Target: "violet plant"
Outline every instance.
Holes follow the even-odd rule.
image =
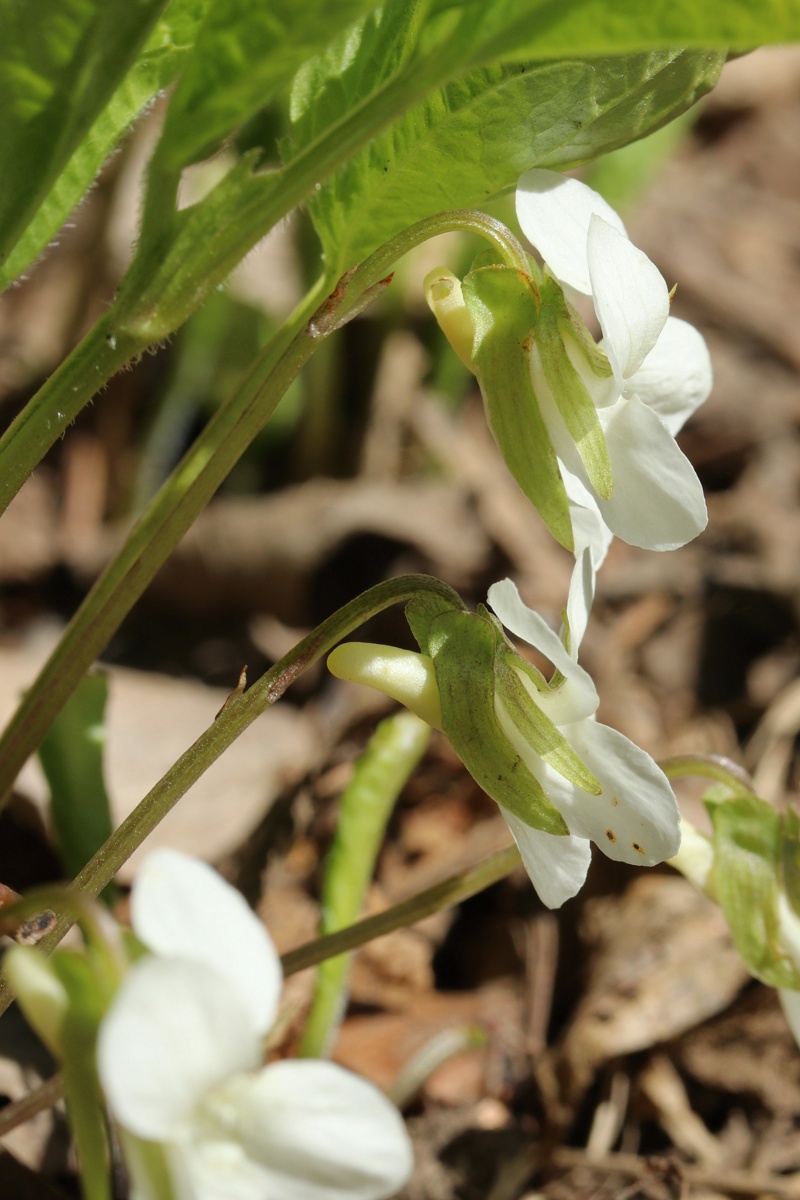
[[[600,196],[558,173],[647,135],[687,109],[715,84],[728,51],[800,37],[797,5],[741,6],[611,3],[545,5],[544,0],[406,0],[252,4],[237,0],[86,0],[65,10],[59,0],[41,0],[33,33],[24,10],[8,5],[0,15],[0,161],[0,280],[7,286],[33,266],[133,121],[168,87],[164,124],[149,165],[135,256],[110,308],[0,437],[0,512],[51,448],[114,372],[176,331],[263,236],[297,206],[308,206],[321,246],[317,279],[154,497],[81,606],[0,739],[0,798],[5,795],[127,613],[272,413],[313,352],[389,285],[395,262],[419,243],[450,229],[482,237],[490,244],[461,282],[449,271],[434,272],[425,285],[429,302],[451,343],[479,380],[492,432],[513,476],[576,564],[559,634],[523,604],[511,580],[493,585],[487,608],[472,614],[446,584],[420,576],[395,579],[353,599],[231,703],[76,875],[72,893],[50,896],[56,920],[37,951],[13,951],[2,986],[3,1007],[15,989],[36,1027],[61,1060],[87,1200],[109,1195],[101,1097],[119,1128],[135,1193],[160,1199],[269,1194],[289,1200],[386,1195],[405,1180],[411,1162],[398,1117],[383,1098],[326,1063],[279,1063],[260,1069],[261,1040],[274,1014],[280,978],[274,952],[252,915],[206,868],[174,856],[151,861],[134,893],[134,932],[153,956],[140,959],[86,905],[213,760],[304,671],[382,607],[404,601],[420,653],[344,645],[329,660],[335,673],[380,686],[448,736],[470,772],[500,804],[535,887],[555,907],[581,889],[592,840],[611,858],[648,865],[679,854],[679,814],[665,775],[640,748],[595,720],[598,694],[578,660],[599,570],[612,536],[660,551],[684,544],[705,527],[703,493],[674,436],[711,387],[707,352],[697,332],[670,317],[667,285]],[[224,147],[233,149],[230,168],[208,193],[185,209],[177,203],[183,174]],[[288,132],[280,142],[236,153],[233,135],[271,105]],[[542,255],[541,265],[481,204],[516,185],[521,228]],[[78,915],[89,935],[86,953],[43,960]],[[555,669],[548,680],[518,655],[502,627],[542,650]],[[373,835],[343,905],[352,920],[378,841]],[[604,339],[597,345],[573,304],[576,291],[592,298]],[[417,729],[396,758],[411,765],[423,746]],[[342,1136],[348,1113],[361,1124],[363,1138]],[[726,870],[717,852],[714,885],[722,897]],[[134,1040],[146,1049],[144,1070],[128,1053]],[[196,890],[205,894],[199,940]],[[341,854],[330,870],[348,874]]]

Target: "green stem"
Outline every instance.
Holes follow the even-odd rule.
[[[522,861],[515,845],[494,854],[466,871],[453,876],[374,916],[364,919],[345,929],[315,940],[285,954],[281,959],[285,978],[337,955],[351,951],[377,938],[417,922],[432,914],[454,905],[482,891],[510,874]]]
[[[347,114],[277,172],[244,177],[228,203],[223,204],[224,220],[214,206],[214,192],[194,207],[174,215],[170,228],[158,223],[160,237],[148,238],[147,221],[143,227],[139,251],[119,292],[126,327],[157,341],[176,329],[261,238],[384,129],[393,120],[422,99],[451,72],[441,57],[431,56],[410,66]],[[217,186],[223,196],[226,179]]]
[[[660,761],[658,765],[670,779],[698,776],[706,777],[725,784],[737,795],[752,795],[754,791],[752,779],[745,769],[727,757],[716,755],[676,755]]]
[[[231,700],[217,718],[150,791],[74,879],[74,889],[94,897],[109,883],[122,865],[203,773],[252,722],[282,695],[294,680],[361,624],[385,608],[424,592],[441,596],[450,605],[459,599],[446,584],[426,575],[400,576],[377,585],[343,607],[314,630],[242,695]],[[40,941],[39,948],[46,953],[59,942],[73,923],[72,915],[61,912],[51,930]],[[3,979],[0,983],[0,1012],[4,1011],[12,999],[7,984]]]
[[[283,340],[265,350],[232,398],[217,413],[134,526],[121,550],[101,575],[73,617],[55,649],[24,698],[0,740],[0,801],[5,799],[21,767],[38,745],[85,673],[173,549],[274,410],[292,379],[314,349],[314,341],[302,332],[308,315],[307,309],[296,315],[290,332],[302,328],[282,354]]]
[[[422,60],[357,108],[281,170],[270,175],[256,176],[244,182],[224,221],[218,220],[210,230],[203,227],[203,202],[183,214],[177,214],[168,235],[172,242],[147,243],[146,232],[112,309],[90,331],[0,438],[0,515],[24,481],[81,410],[121,366],[176,330],[266,233],[400,113],[420,100],[432,86],[442,83],[442,63]],[[516,246],[511,264],[530,270],[522,248],[506,230],[507,239],[500,248],[503,255],[513,241]]]
[[[348,928],[310,942],[284,954],[281,959],[284,978],[336,956],[354,950],[370,941],[416,922],[471,897],[509,875],[521,862],[519,853],[514,845],[487,858],[466,871],[457,874],[375,916],[361,920]],[[56,1102],[62,1094],[61,1078],[56,1074],[27,1096],[0,1111],[0,1137]],[[3,1003],[6,1008],[8,1003],[4,997]]]
[[[0,804],[4,801],[25,761],[37,749],[50,725],[83,676],[171,552],[273,412],[290,383],[318,345],[370,299],[399,257],[426,239],[444,231],[463,229],[483,234],[509,258],[515,254],[512,235],[497,221],[476,212],[444,213],[418,223],[394,237],[344,279],[308,321],[319,291],[308,297],[270,346],[264,351],[233,395],[218,411],[134,526],[122,548],[99,578],[68,625],[58,645],[27,692],[0,740]]]
[[[431,727],[409,711],[401,710],[379,724],[357,763],[352,778],[341,796],[335,834],[325,860],[320,933],[327,934],[350,925],[361,911],[389,819],[399,794],[419,762],[430,740]],[[299,1048],[299,1056],[318,1058],[328,1056],[346,1003],[350,958],[343,954],[322,964],[317,974],[314,996]]]
[[[243,179],[237,195],[223,211],[200,203],[182,213],[174,213],[163,235],[149,240],[144,229],[138,252],[110,310],[30,402],[0,440],[0,515],[38,462],[84,406],[123,364],[173,333],[262,237],[402,112],[422,100],[430,89],[444,82],[454,68],[441,56],[432,56],[397,76],[278,172]],[[152,185],[171,196],[172,183],[157,177]]]
[[[0,441],[0,514],[4,511],[19,489],[50,448],[63,434],[82,409],[117,370],[147,347],[146,339],[114,335],[111,311],[94,326],[5,431]]]

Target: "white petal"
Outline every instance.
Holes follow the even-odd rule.
[[[233,1072],[253,1069],[261,1060],[261,1047],[238,995],[223,977],[198,963],[148,957],[135,965],[124,982],[101,1026],[98,1044],[98,1071],[111,1111],[122,1125],[139,1137],[160,1141],[168,1139],[175,1125],[186,1118],[208,1090],[225,1080]]]
[[[613,493],[610,500],[597,499],[597,504],[606,523],[613,532],[629,544],[652,550],[669,550],[684,545],[702,532],[707,523],[707,512],[702,487],[691,464],[679,448],[669,431],[656,413],[635,397],[621,398],[612,408],[599,411],[607,441],[613,476]]]
[[[577,643],[574,659],[566,650],[561,640],[540,615],[523,603],[514,581],[507,579],[491,585],[488,594],[489,603],[501,622],[512,634],[526,641],[545,655],[564,676],[565,683],[550,692],[540,693],[524,675],[520,678],[537,705],[558,725],[579,720],[595,711],[600,701],[590,675],[577,662]]]
[[[627,391],[635,394],[645,403],[656,411],[672,434],[676,435],[688,419],[710,394],[713,380],[710,356],[704,338],[693,325],[670,316],[654,348],[646,358],[638,371],[628,380]]]
[[[508,825],[520,852],[524,866],[536,891],[545,905],[550,908],[557,908],[579,891],[585,879],[591,859],[590,843],[583,838],[572,836],[557,836],[531,828],[501,805],[500,810]]]
[[[241,1179],[260,1178],[261,1191],[230,1192],[235,1200],[266,1197],[277,1200],[377,1200],[398,1190],[407,1181],[413,1166],[412,1149],[399,1112],[372,1084],[329,1062],[307,1060],[275,1062],[253,1077],[236,1081],[213,1100],[206,1114],[211,1131],[216,1108],[221,1112],[220,1134],[204,1146],[196,1136],[190,1166],[195,1178],[205,1181],[197,1190],[198,1200],[226,1199],[223,1189],[211,1190],[216,1170],[233,1178],[238,1146]]]
[[[784,989],[778,989],[778,995],[786,1018],[796,1042],[800,1045],[800,992]]]
[[[680,843],[679,813],[673,792],[666,777],[650,756],[619,732],[590,719],[561,730],[575,751],[604,787],[600,796],[590,795],[575,787],[531,753],[525,756],[526,763],[542,784],[548,796],[561,813],[572,834],[592,839],[611,859],[650,867],[676,854]]]
[[[228,884],[206,863],[174,850],[160,848],[147,857],[135,881],[131,901],[132,924],[138,937],[154,954],[207,964],[225,977],[238,992],[257,1033],[265,1034],[274,1022],[280,997],[282,972],[277,952],[263,924],[251,910],[240,893]]]
[[[658,270],[648,257],[615,228],[599,216],[592,216],[589,228],[587,254],[595,308],[603,333],[603,348],[608,358],[619,386],[637,370],[655,346],[669,316],[669,297],[666,283]]]
[[[569,502],[574,539],[576,561],[585,549],[590,551],[592,569],[596,575],[605,560],[613,535],[604,522],[593,493],[588,489],[580,478],[562,464],[562,475]]]
[[[783,949],[793,962],[795,969],[800,971],[800,918],[790,903],[785,892],[782,888],[778,894],[778,900],[777,907],[779,923],[779,938]]]
[[[592,560],[592,550],[586,547],[576,559],[570,583],[566,611],[569,628],[571,652],[576,656],[585,633],[595,594],[596,575]]]
[[[587,259],[587,240],[591,218],[595,213],[625,236],[625,230],[622,220],[600,195],[579,181],[548,170],[532,169],[522,175],[517,186],[516,201],[517,216],[522,230],[558,279],[585,295],[593,294]]]

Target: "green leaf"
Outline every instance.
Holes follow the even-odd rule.
[[[430,727],[412,713],[403,710],[380,723],[358,761],[352,778],[342,794],[335,835],[325,861],[320,934],[324,935],[343,928],[358,919],[384,837],[387,823],[399,794],[422,757],[430,738]],[[313,1003],[302,1038],[300,1054],[309,1058],[328,1055],[343,1010],[350,955],[340,955],[322,963],[318,972]]]
[[[70,158],[132,65],[165,5],[167,0],[37,0],[34,11],[29,3],[7,2],[0,7],[0,161],[4,183],[0,196],[0,264],[4,262]]]
[[[4,287],[23,272],[45,248],[87,191],[103,164],[131,125],[153,97],[175,78],[191,46],[207,0],[171,0],[161,20],[157,22],[142,52],[107,104],[100,112],[52,186],[0,271],[0,288]]]
[[[470,50],[475,60],[503,59],[519,61],[525,56],[557,57],[624,52],[667,46],[753,48],[765,43],[792,41],[800,39],[800,9],[795,0],[727,0],[723,5],[716,0],[653,0],[645,5],[638,0],[494,0],[490,4],[471,0],[458,6],[463,14],[450,37]],[[450,10],[450,0],[438,0],[433,9]]]
[[[112,833],[110,808],[103,777],[103,752],[105,740],[105,710],[109,684],[105,674],[98,672],[86,675],[47,733],[39,749],[39,756],[51,791],[51,815],[57,842],[65,867],[74,877]]]
[[[311,144],[366,97],[386,83],[401,67],[409,62],[416,47],[424,5],[418,0],[389,0],[368,14],[356,29],[345,30],[324,52],[307,61],[297,74],[292,86],[290,112],[292,127],[292,145],[295,151]]]
[[[489,796],[532,827],[554,835],[564,835],[569,832],[562,817],[502,731],[495,710],[495,665],[496,635],[491,623],[472,613],[453,612],[440,615],[432,624],[431,637],[432,654],[441,703],[444,732],[471,775]]]
[[[721,800],[705,799],[714,827],[714,864],[712,878],[714,892],[727,921],[735,945],[750,972],[770,986],[800,990],[800,973],[781,945],[778,903],[782,848],[782,818],[772,806],[755,796]]]
[[[462,285],[463,296],[474,325],[473,365],[480,384],[490,428],[507,465],[521,489],[538,511],[557,540],[568,549],[574,548],[568,500],[556,457],[534,392],[530,368],[530,356],[538,315],[538,303],[532,280],[511,267],[486,267],[467,274]]]
[[[691,104],[715,83],[725,57],[722,53],[657,51],[620,58],[497,66],[474,71],[434,92],[400,118],[321,187],[309,206],[333,273],[339,274],[412,223],[446,209],[480,207],[491,197],[515,184],[520,174],[534,165],[564,170],[652,132]]]
[[[157,156],[160,169],[174,172],[210,153],[225,135],[238,127],[286,86],[304,61],[324,48],[330,39],[372,7],[374,0],[304,0],[271,0],[267,3],[250,0],[212,0],[208,15],[196,41],[195,51],[171,102]]]

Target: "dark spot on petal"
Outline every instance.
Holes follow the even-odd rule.
[[[635,851],[641,854],[645,854],[645,850],[642,846],[635,842],[633,842],[632,847]]]
[[[611,802],[612,806],[618,806],[619,802],[618,798],[615,796],[611,798]]]
[[[615,843],[617,839],[612,829],[606,829],[606,836],[610,842]]]

